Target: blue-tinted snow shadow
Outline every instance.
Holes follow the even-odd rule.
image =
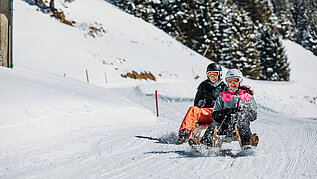
[[[240,151],[229,149],[204,150],[201,152],[197,152],[191,149],[189,150],[181,150],[161,151],[154,151],[143,153],[146,154],[162,154],[160,155],[169,154],[177,154],[180,156],[177,158],[182,158],[186,157],[188,158],[207,157],[228,157],[235,158],[253,156],[254,154],[253,150],[247,151],[242,150]],[[171,133],[158,138],[154,137],[144,136],[135,136],[136,138],[150,140],[150,141],[154,141],[156,143],[163,144],[184,145],[177,142],[178,135],[177,137],[176,133],[173,132]]]
[[[259,104],[257,104],[258,108],[258,111],[261,111],[270,112],[274,114],[278,114],[279,112],[274,110],[271,108],[269,108]]]
[[[34,0],[21,0],[27,3],[32,6],[36,6],[40,8],[38,9],[42,12],[47,14],[49,11],[49,7],[46,6],[42,4],[41,5],[39,1],[37,5],[36,5]]]
[[[177,133],[172,132],[172,133],[165,135],[159,138],[152,137],[146,136],[135,136],[136,138],[145,139],[152,141],[155,141],[155,143],[166,144],[172,144],[179,145],[177,141],[178,137],[176,134]]]
[[[147,152],[143,154],[178,154],[179,156],[175,158],[185,158],[183,157],[189,158],[193,158],[204,157],[206,157],[202,155],[193,151],[178,150],[175,150],[171,151],[157,151]]]
[[[212,151],[208,151],[196,152],[192,150],[188,151],[182,150],[162,151],[157,151],[147,152],[143,154],[178,154],[179,156],[175,158],[191,158],[210,157],[229,157],[234,159],[242,157],[245,157],[254,156],[254,152],[253,150],[245,151],[241,151],[237,153],[232,150],[233,149],[220,149],[222,150]]]
[[[29,4],[30,5],[35,5],[35,1],[33,0],[21,0]]]
[[[158,95],[158,97],[159,101],[163,101],[168,103],[171,102],[176,102],[180,103],[185,102],[192,102],[190,103],[194,102],[194,98],[179,97],[175,96],[174,97],[170,96]],[[141,88],[142,87],[138,86],[133,88],[135,92],[138,96],[143,96],[148,97],[154,99],[155,99],[155,93],[144,93]]]

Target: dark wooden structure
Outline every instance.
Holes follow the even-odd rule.
[[[11,67],[13,67],[12,58],[12,10],[13,0],[0,0],[0,66]]]

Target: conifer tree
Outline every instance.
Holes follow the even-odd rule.
[[[270,33],[270,30],[266,29],[262,31],[261,38],[261,44],[257,47],[260,49],[259,52],[259,56],[261,60],[261,77],[260,79],[264,80],[281,81],[285,81],[289,80],[290,71],[287,57],[285,54],[285,50],[280,39],[278,35]]]
[[[270,73],[265,76],[270,77],[268,80],[281,81],[287,81],[289,80],[290,72],[289,65],[287,57],[285,53],[285,50],[280,39],[277,35],[273,34],[275,35],[271,36],[273,40],[273,53],[275,57],[275,65],[271,66],[273,67],[273,73],[270,74]]]
[[[249,17],[247,12],[242,9],[238,10],[235,6],[234,8],[234,12],[235,13],[231,14],[234,27],[233,35],[230,41],[231,51],[230,55],[232,58],[232,62],[233,68],[240,68],[244,75],[252,79],[260,79],[260,71],[261,73],[260,64],[260,60],[258,56],[257,45],[257,34],[255,34],[254,25]]]
[[[313,51],[316,56],[317,54],[316,44],[317,38],[317,25],[316,27],[317,22],[316,9],[317,9],[316,2],[312,1],[297,1],[293,0],[291,1],[290,1],[292,5],[291,11],[295,26],[294,35],[294,36],[293,40],[300,44],[307,49]]]
[[[231,0],[189,0],[185,1],[181,0],[165,1],[139,0],[113,0],[128,12],[147,21],[152,23],[172,36],[185,45],[202,54],[209,44],[210,47],[206,57],[223,65],[228,68],[240,68],[245,76],[253,79],[288,80],[289,72],[287,58],[284,53],[284,49],[277,34],[282,33],[284,37],[289,37],[289,27],[286,20],[278,23],[270,5],[267,0],[241,0],[237,1]],[[315,34],[308,34],[301,37],[308,44],[314,44],[317,49]],[[273,73],[275,69],[278,73]],[[276,65],[280,63],[285,65]]]
[[[230,40],[230,27],[227,25],[228,21],[228,14],[224,14],[225,10],[223,10],[229,8],[225,6],[221,1],[216,1],[218,2],[211,2],[209,7],[208,5],[207,9],[208,7],[208,12],[210,12],[210,18],[208,23],[207,36],[209,42],[210,40],[210,50],[208,54],[207,53],[207,57],[223,65],[228,66],[229,60],[228,53],[226,52],[230,49],[228,49],[228,43]]]

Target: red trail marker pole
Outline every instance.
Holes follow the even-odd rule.
[[[86,71],[87,83],[89,83],[88,70],[86,68]]]
[[[205,56],[207,52],[210,47],[210,44],[209,44],[206,49],[204,53],[203,52],[203,56]]]
[[[155,90],[156,106],[157,116],[158,118],[159,116],[158,103],[158,97],[157,90]]]

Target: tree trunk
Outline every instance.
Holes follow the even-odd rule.
[[[49,6],[52,12],[55,12],[56,11],[54,3],[54,0],[51,0],[50,2],[50,6]]]

